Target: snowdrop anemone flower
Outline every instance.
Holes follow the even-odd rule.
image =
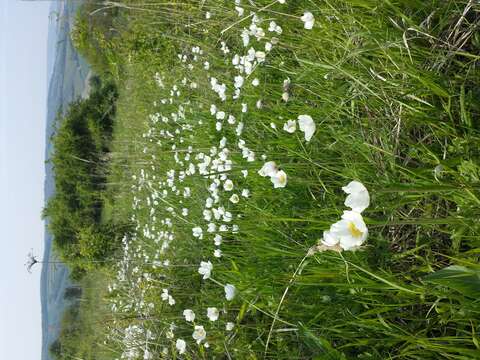
[[[283,130],[289,133],[294,133],[296,130],[296,122],[293,120],[289,120],[284,124],[283,129]]]
[[[281,171],[277,171],[272,177],[271,175],[271,181],[273,184],[275,189],[276,188],[283,188],[286,186],[287,182],[287,175],[283,170],[279,170]]]
[[[211,262],[209,261],[207,262],[201,261],[200,266],[198,270],[198,273],[202,275],[204,280],[208,279],[211,275],[211,271],[213,270],[213,266]]]
[[[301,18],[301,19],[304,23],[304,28],[309,30],[312,29],[315,21],[315,19],[312,13],[307,11],[306,11],[302,17]]]
[[[224,288],[225,294],[225,296],[226,300],[230,301],[234,298],[236,293],[236,289],[234,285],[230,284],[226,284]]]
[[[215,307],[208,307],[207,310],[207,317],[208,317],[210,321],[217,321],[219,317],[219,310]]]
[[[305,133],[305,139],[308,143],[310,141],[316,129],[316,125],[311,116],[307,115],[302,115],[298,116],[298,122],[300,130]]]
[[[229,199],[229,201],[233,203],[233,204],[237,204],[238,203],[240,199],[238,195],[237,194],[233,194]]]
[[[178,350],[179,354],[184,354],[186,350],[186,342],[182,339],[177,339],[176,344],[176,349]]]
[[[233,322],[227,322],[226,327],[226,331],[232,331],[234,329],[235,325]]]
[[[338,245],[344,250],[354,250],[363,244],[367,238],[368,234],[368,230],[364,221],[360,213],[353,211],[344,211],[341,220],[333,224],[328,231],[324,231],[322,244],[329,247],[334,247]]]
[[[270,177],[274,175],[278,170],[276,163],[273,161],[268,161],[270,162],[266,162],[258,172],[259,175],[263,177],[270,176]]]
[[[194,331],[192,335],[193,339],[196,340],[197,344],[200,344],[206,337],[206,332],[203,326],[195,326]]]
[[[189,322],[193,322],[195,319],[195,314],[192,309],[187,309],[183,311],[183,315],[184,315],[186,321]]]
[[[369,206],[370,202],[370,198],[369,193],[365,186],[361,183],[357,181],[352,181],[346,186],[342,187],[343,191],[348,194],[347,199],[346,197],[344,205],[350,208],[355,212],[361,213]]]
[[[233,182],[229,179],[225,181],[223,185],[225,191],[232,191],[234,187]]]
[[[203,232],[202,228],[198,227],[194,227],[192,230],[193,236],[197,238],[202,239],[203,237]]]

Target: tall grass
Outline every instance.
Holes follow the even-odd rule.
[[[284,5],[271,1],[241,1],[245,12],[239,18],[232,1],[150,1],[111,3],[120,10],[113,29],[120,34],[109,42],[110,69],[121,87],[114,133],[110,187],[112,201],[104,216],[115,221],[131,220],[137,231],[124,240],[123,258],[113,274],[110,300],[115,307],[115,329],[108,343],[112,357],[186,359],[480,359],[479,333],[478,275],[480,170],[479,163],[479,4],[473,1],[357,0],[287,0]],[[207,154],[225,136],[233,168],[226,174],[235,184],[232,192],[220,192],[220,204],[234,216],[223,235],[222,258],[214,258],[214,233],[208,233],[203,213],[211,178],[196,173],[179,181],[178,176],[200,152]],[[352,180],[362,181],[371,193],[371,205],[363,214],[370,231],[366,244],[358,251],[307,253],[344,211],[342,187]],[[234,54],[245,54],[250,46],[260,51],[273,36],[278,38],[266,58],[245,81],[240,99],[223,101],[210,89],[210,76],[225,84],[231,96],[236,72],[231,61]],[[288,175],[287,187],[278,189],[256,173],[266,160],[274,160]],[[292,135],[282,130],[285,121],[309,114],[318,128],[308,144],[299,130]],[[252,22],[251,10],[260,18],[267,37],[244,48],[239,33]],[[193,324],[185,321],[181,312],[191,308],[196,314],[195,324],[205,326],[209,348],[192,340]],[[240,137],[256,155],[254,162],[246,161],[237,145],[236,127],[241,120],[246,125]],[[224,121],[219,132],[210,110],[212,104],[237,118],[233,126]],[[212,278],[203,281],[197,270],[201,261],[213,262]],[[306,31],[300,18],[306,10],[315,15],[315,28]],[[235,205],[228,201],[233,192],[238,194],[248,188],[251,195]],[[236,286],[237,296],[231,301],[226,301],[223,286],[228,283]],[[139,326],[134,346],[125,339],[125,328]],[[222,309],[218,322],[207,320],[207,306]],[[179,355],[174,345],[179,337],[187,342],[186,354]],[[281,35],[266,31],[272,19],[284,29]],[[160,296],[166,288],[176,301],[171,307]],[[166,184],[168,170],[175,170],[174,189]],[[203,240],[193,237],[192,228],[203,227]],[[226,322],[236,323],[233,331],[225,331]],[[184,198],[183,188],[190,187],[192,197]],[[229,47],[229,54],[221,52],[221,41]],[[286,90],[290,96],[286,103],[281,97]],[[204,54],[191,53],[197,45]],[[242,102],[248,105],[248,112],[242,112]],[[250,83],[258,77],[259,87]],[[187,55],[184,63],[177,55]]]

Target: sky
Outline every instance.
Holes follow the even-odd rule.
[[[41,215],[43,204],[44,159],[47,88],[47,38],[49,1],[0,0],[0,199],[0,225],[2,230],[0,238],[0,359],[36,360],[41,358],[40,266],[29,275],[24,266],[27,253],[32,249],[40,258],[43,253],[43,238],[44,230]]]

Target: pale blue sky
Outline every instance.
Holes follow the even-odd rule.
[[[41,357],[40,266],[32,274],[28,274],[23,265],[31,247],[37,255],[43,254],[43,223],[40,217],[43,201],[44,161],[47,87],[47,65],[46,60],[48,16],[50,1],[34,1],[0,0],[0,192],[0,223],[2,231],[0,245],[0,359],[36,360]]]

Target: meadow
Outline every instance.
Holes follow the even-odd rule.
[[[175,1],[148,0],[109,2],[100,8],[85,4],[74,38],[98,73],[114,79],[118,90],[101,219],[104,224],[128,224],[120,244],[101,269],[92,269],[87,278],[97,305],[86,307],[85,314],[98,310],[95,341],[97,352],[82,358],[114,359],[479,359],[480,303],[480,220],[480,68],[480,3],[466,0],[295,0]]]

